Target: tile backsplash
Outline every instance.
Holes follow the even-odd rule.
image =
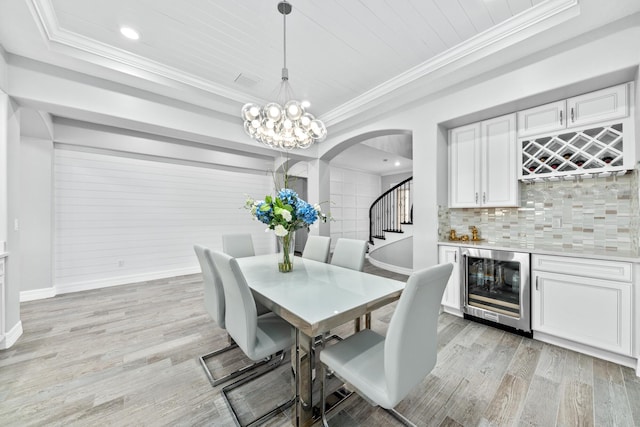
[[[480,238],[488,243],[508,246],[534,248],[622,251],[637,254],[639,249],[640,215],[638,188],[639,172],[635,170],[621,176],[585,178],[580,177],[571,181],[565,180],[525,183],[520,183],[521,206],[517,208],[483,208],[451,209],[445,206],[439,206],[439,239],[446,242],[450,228],[454,228],[459,236],[465,234],[471,235],[469,227],[475,225],[479,230]]]

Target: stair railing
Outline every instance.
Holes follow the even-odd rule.
[[[413,177],[410,177],[396,185],[384,193],[373,202],[370,208],[369,213],[370,226],[369,233],[369,243],[374,244],[373,238],[385,239],[385,232],[393,232],[402,233],[402,224],[412,224],[413,210],[413,202],[412,185]]]

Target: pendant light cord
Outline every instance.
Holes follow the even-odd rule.
[[[283,13],[283,33],[284,59],[283,64],[284,64],[282,72],[282,79],[284,80],[288,80],[288,72],[286,59],[287,57],[286,31],[286,19],[287,13]]]

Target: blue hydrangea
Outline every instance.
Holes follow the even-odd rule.
[[[314,223],[318,219],[318,215],[316,209],[310,204],[302,200],[298,200],[296,207],[296,216],[301,219],[307,224],[310,225]]]
[[[255,215],[257,219],[261,222],[265,224],[270,224],[271,220],[273,217],[273,210],[271,207],[270,209],[266,211],[262,211],[261,208],[266,203],[263,201],[256,203],[256,211]]]
[[[296,202],[298,199],[298,194],[294,191],[290,189],[285,188],[280,190],[277,197],[281,200],[284,202],[282,203],[288,204],[292,206],[295,206]]]

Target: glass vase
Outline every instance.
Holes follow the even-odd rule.
[[[293,267],[294,256],[295,248],[295,232],[289,232],[286,236],[278,237],[277,236],[279,257],[278,258],[278,268],[280,272],[288,272],[292,271]]]

